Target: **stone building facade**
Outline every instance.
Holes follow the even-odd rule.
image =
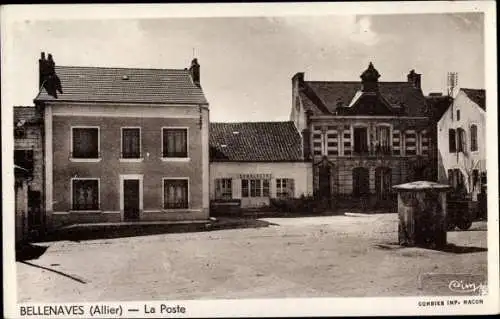
[[[51,56],[42,55],[40,62],[40,92],[35,99],[36,106],[44,111],[45,149],[45,212],[51,227],[77,223],[184,220],[207,220],[209,216],[209,151],[208,147],[209,117],[208,104],[200,84],[200,66],[195,58],[189,69],[145,69],[71,66],[56,66]]]
[[[44,200],[44,167],[43,128],[43,115],[40,110],[34,107],[18,106],[14,106],[14,162],[16,166],[16,181],[20,181],[16,185],[16,202],[17,208],[26,207],[25,218],[23,222],[28,232],[43,230],[45,221],[43,212]],[[17,203],[18,197],[21,202]],[[18,189],[18,186],[23,186]]]
[[[313,162],[313,185],[315,197],[329,201],[333,204],[343,198],[348,198],[352,203],[359,199],[373,199],[379,202],[392,197],[392,185],[418,180],[430,179],[432,166],[431,151],[434,142],[428,134],[433,120],[427,116],[427,105],[421,89],[421,75],[411,71],[404,82],[378,82],[380,75],[371,62],[369,66],[361,75],[361,82],[304,81],[304,73],[298,73],[292,78],[293,92],[293,105],[290,119],[294,121],[303,138],[304,155]]]

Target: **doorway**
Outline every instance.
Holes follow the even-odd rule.
[[[122,220],[127,221],[135,221],[140,220],[141,212],[143,208],[142,198],[143,196],[142,175],[120,175],[120,193],[121,201],[120,206],[122,213]]]
[[[329,164],[327,163],[323,163],[319,168],[319,192],[320,198],[324,200],[328,200],[331,199],[331,168]]]
[[[387,167],[377,167],[375,171],[375,186],[376,192],[379,198],[384,199],[389,198],[392,188],[392,172],[391,168]]]
[[[28,227],[30,231],[35,230],[39,230],[42,226],[42,215],[41,208],[42,202],[41,191],[34,191],[30,189],[28,191]]]
[[[353,195],[356,197],[361,197],[365,196],[369,194],[369,172],[367,168],[363,167],[358,167],[353,169],[352,173],[353,183]]]

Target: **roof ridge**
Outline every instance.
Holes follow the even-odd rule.
[[[210,122],[210,124],[260,124],[279,123],[293,123],[293,121],[288,120],[286,121],[246,121],[228,122]]]
[[[307,83],[304,83],[304,87],[303,85],[302,91],[308,99],[316,105],[320,111],[321,111],[325,114],[331,114],[330,110],[328,108],[325,103],[318,95],[315,91],[315,90],[310,87]]]
[[[335,83],[354,84],[362,84],[362,81],[342,81],[344,80],[336,81],[330,81],[324,80],[326,81],[311,80],[313,81],[307,80],[309,81],[303,81],[306,83]],[[412,85],[412,84],[406,81],[378,81],[378,83],[386,84],[390,83],[391,84],[405,84]]]

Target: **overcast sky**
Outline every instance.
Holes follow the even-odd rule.
[[[186,68],[195,54],[201,64],[201,83],[210,105],[212,121],[249,121],[288,120],[291,106],[291,78],[297,72],[305,72],[305,80],[359,80],[359,76],[371,60],[381,75],[380,81],[406,81],[406,75],[412,68],[422,75],[423,93],[446,91],[446,73],[450,71],[459,73],[459,87],[484,88],[484,27],[482,13],[453,14],[289,17],[235,18],[179,18],[175,19],[113,20],[26,21],[15,23],[10,34],[13,44],[2,53],[9,55],[9,64],[3,67],[16,77],[6,81],[2,91],[4,105],[31,105],[38,88],[38,60],[41,50],[52,54],[57,65],[162,68]]]

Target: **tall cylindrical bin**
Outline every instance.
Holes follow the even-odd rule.
[[[446,216],[447,212],[446,201],[446,193],[451,186],[427,181],[418,181],[394,186],[393,188],[398,192],[398,213],[399,217],[398,234],[399,245],[408,246],[416,246],[434,248],[440,248],[445,246],[447,242],[446,237],[447,228],[446,223]]]

